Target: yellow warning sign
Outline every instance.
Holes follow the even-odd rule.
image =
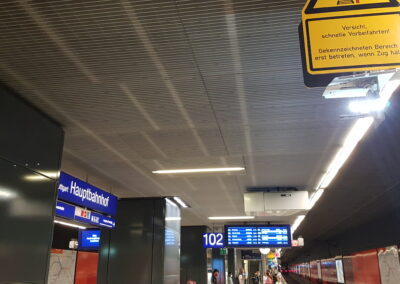
[[[314,8],[320,8],[335,7],[343,5],[364,5],[382,3],[390,3],[390,0],[318,0],[315,5]]]
[[[338,4],[339,0],[331,1],[327,0],[323,2],[336,2],[335,8],[330,8],[321,12],[321,6],[315,6],[322,1],[311,0],[307,1],[312,7],[306,6],[303,13],[304,47],[308,74],[323,74],[387,69],[400,68],[400,9],[398,1],[388,0],[359,0],[359,2],[368,2],[376,5],[383,2],[382,6],[375,6],[365,9],[358,9],[357,5],[343,10],[343,5]]]

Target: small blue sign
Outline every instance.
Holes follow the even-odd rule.
[[[57,200],[56,207],[56,215],[62,217],[69,219],[74,219],[75,215],[75,206],[71,205],[58,201]]]
[[[58,199],[62,200],[85,207],[114,216],[116,215],[117,205],[118,198],[113,195],[95,187],[83,181],[65,173],[61,171],[60,176],[58,190]]]
[[[91,216],[90,221],[91,224],[103,227],[110,228],[110,229],[115,227],[115,220],[109,217],[104,216],[95,212],[91,212]]]
[[[203,247],[206,248],[223,248],[225,247],[224,240],[224,234],[222,233],[206,233],[204,234],[203,235]]]
[[[100,230],[83,230],[79,231],[79,239],[78,244],[79,249],[98,249],[100,245],[100,234],[101,234]]]
[[[115,223],[116,225],[115,219],[111,218],[112,217],[105,216],[99,213],[84,209],[73,205],[67,204],[63,202],[57,201],[56,208],[56,214],[57,216],[77,221],[83,223],[95,225],[101,227],[112,229],[115,228]]]

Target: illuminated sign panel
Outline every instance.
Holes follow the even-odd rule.
[[[117,208],[117,197],[111,194],[89,184],[79,179],[65,173],[61,172],[59,181],[58,192],[58,199],[62,200],[101,212],[110,215],[115,216]]]
[[[220,233],[205,233],[207,234],[203,234],[203,247],[206,248],[221,248],[225,247],[224,238],[224,234]]]
[[[115,219],[92,211],[88,210],[69,204],[57,200],[56,209],[56,216],[64,218],[73,220],[84,223],[99,226],[105,228],[113,229],[115,226]]]
[[[276,225],[272,226],[254,225],[245,226],[237,225],[225,225],[225,232],[226,246],[229,247],[291,247],[291,234],[289,225]]]
[[[80,231],[79,232],[79,248],[82,249],[98,249],[100,245],[100,234],[101,234],[100,230],[82,230]]]
[[[396,0],[350,0],[346,1],[326,0],[308,0],[303,11],[302,20],[306,64],[308,73],[312,75],[390,69],[400,67],[400,3]]]

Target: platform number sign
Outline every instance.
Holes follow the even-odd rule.
[[[206,233],[204,234],[203,235],[203,247],[206,248],[223,248],[225,245],[224,241],[224,237],[223,233]]]

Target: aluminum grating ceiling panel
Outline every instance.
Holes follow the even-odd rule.
[[[339,119],[340,115],[347,113],[345,101],[327,101],[322,98],[322,89],[306,89],[302,81],[302,72],[297,31],[304,0],[273,1],[237,0],[127,1],[92,0],[88,1],[43,1],[5,0],[0,2],[0,80],[6,83],[39,108],[64,125],[66,133],[63,168],[73,174],[90,179],[121,196],[180,195],[194,207],[184,214],[184,224],[204,224],[208,215],[243,215],[243,193],[248,186],[294,186],[312,190],[352,121]],[[201,166],[246,166],[246,173],[237,175],[184,176],[154,176],[150,170],[165,168]]]

